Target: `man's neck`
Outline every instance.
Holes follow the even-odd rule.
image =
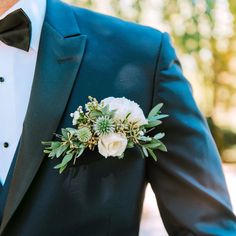
[[[3,14],[9,9],[16,3],[20,0],[0,0],[0,16]]]

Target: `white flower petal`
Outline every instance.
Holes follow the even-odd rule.
[[[109,133],[111,134],[101,136],[98,142],[98,147],[99,153],[105,157],[110,156],[119,156],[125,151],[127,144],[127,139],[125,135],[120,133]]]
[[[147,119],[146,119],[142,110],[139,105],[135,102],[128,99],[124,97],[117,97],[119,98],[112,97],[108,97],[102,100],[106,106],[108,104],[111,110],[115,109],[117,110],[114,117],[116,119],[124,120],[128,113],[132,113],[131,114],[128,119],[128,121],[133,122],[138,122],[136,123],[140,126],[148,123]]]

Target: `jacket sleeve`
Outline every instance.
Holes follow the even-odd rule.
[[[199,110],[193,98],[192,91],[192,87],[183,75],[180,63],[172,46],[169,35],[163,32],[161,47],[159,53],[154,81],[152,107],[158,103],[165,103],[161,111],[165,114],[169,114],[169,117],[163,120],[163,124],[152,132],[161,131],[167,133],[162,141],[167,145],[168,152],[155,151],[158,157],[157,163],[150,158],[147,159],[147,178],[155,194],[162,219],[169,234],[174,236],[185,235],[203,235],[236,236],[236,219],[233,213],[231,204],[222,168],[220,157],[214,141],[212,137],[205,119]]]

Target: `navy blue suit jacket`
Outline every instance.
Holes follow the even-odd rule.
[[[81,8],[72,7],[56,0],[48,0],[46,16],[43,26],[37,63],[30,100],[16,157],[16,163],[6,203],[0,230],[0,236],[106,236],[134,236],[138,234],[143,201],[146,184],[150,183],[155,194],[162,218],[169,235],[203,235],[236,236],[236,219],[233,213],[218,152],[208,127],[193,98],[191,86],[184,76],[178,59],[170,41],[169,35],[152,28],[128,22]],[[154,105],[164,102],[163,112],[170,115],[160,128],[166,133],[164,140],[168,150],[166,153],[157,151],[158,161],[154,161],[150,158],[142,159],[140,152],[135,148],[126,150],[124,159],[111,158],[105,159],[96,151],[86,150],[76,164],[60,175],[53,167],[59,161],[45,158],[41,141],[52,140],[54,132],[60,132],[60,128],[72,126],[70,114],[79,106],[86,103],[89,94],[99,100],[109,96],[119,97],[124,96],[139,103],[146,116]]]

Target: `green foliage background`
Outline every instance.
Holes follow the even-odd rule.
[[[235,132],[236,128],[236,83],[235,79],[236,73],[236,0],[164,0],[166,1],[155,0],[67,0],[67,2],[83,7],[109,14],[131,21],[148,25],[150,20],[150,25],[164,31],[168,31],[171,35],[178,52],[180,59],[184,58],[191,59],[191,74],[187,73],[188,77],[194,77],[193,89],[197,92],[197,100],[202,110],[206,116],[215,139],[222,156],[227,156],[226,154],[234,155],[236,136]],[[183,70],[188,72],[190,65],[183,63]],[[151,20],[156,22],[151,24]]]

